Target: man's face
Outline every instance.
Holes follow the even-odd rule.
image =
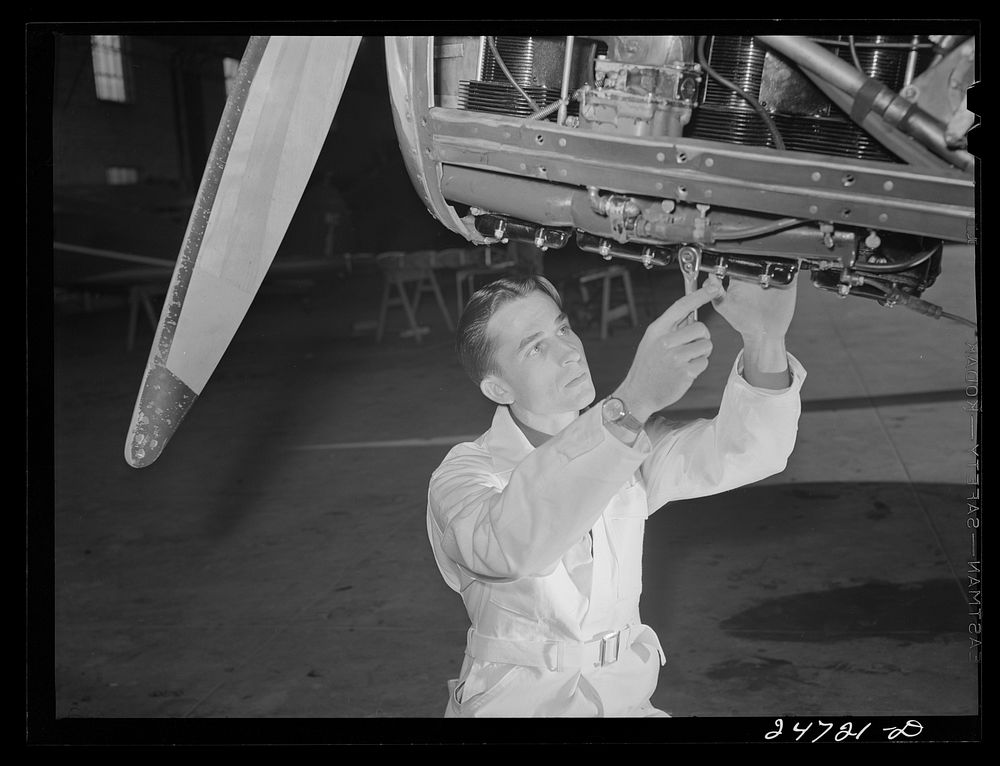
[[[570,328],[567,317],[547,293],[536,291],[511,301],[504,305],[491,317],[487,329],[493,343],[495,364],[501,373],[492,377],[498,379],[511,397],[517,409],[542,417],[576,413],[594,400],[595,392],[581,340]]]

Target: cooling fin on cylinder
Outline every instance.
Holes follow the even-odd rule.
[[[884,162],[900,162],[895,156],[830,102],[793,66],[753,37],[712,37],[707,59],[713,70],[757,99],[771,115],[787,149]],[[773,139],[765,123],[739,94],[712,78],[706,76],[701,104],[694,112],[686,136],[754,146],[773,146]],[[905,48],[869,47],[884,43],[903,45],[913,41],[908,35],[855,37],[856,53],[864,73],[898,92],[905,83],[909,50]],[[834,37],[836,55],[851,61],[847,36]],[[921,52],[917,59],[918,69],[929,54]]]
[[[541,109],[559,101],[565,54],[565,37],[498,36],[494,43],[503,65],[497,60],[488,44],[484,44],[478,79],[460,81],[458,91],[458,106],[463,109],[523,117],[529,116],[535,111],[511,81],[507,73],[532,100],[537,108]],[[575,46],[570,77],[570,89],[573,90],[583,84],[589,76],[596,43],[584,43]],[[575,101],[568,106],[568,115],[578,114],[578,106]],[[547,119],[555,120],[554,114]]]

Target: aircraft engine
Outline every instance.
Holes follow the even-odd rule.
[[[953,119],[964,107],[964,88],[970,83],[975,41],[903,35],[837,36],[806,42],[858,72],[866,85],[854,94],[835,88],[827,78],[830,62],[811,70],[781,48],[780,38],[738,36],[434,37],[433,93],[428,95],[427,132],[400,130],[401,145],[413,155],[418,144],[435,166],[411,164],[411,172],[432,214],[472,241],[526,240],[546,249],[560,247],[575,236],[576,246],[605,256],[640,260],[648,267],[678,262],[678,253],[695,254],[696,269],[759,281],[763,287],[788,283],[799,269],[808,270],[816,287],[934,312],[917,298],[940,274],[942,241],[962,241],[970,220],[949,231],[926,224],[929,219],[906,221],[880,206],[904,188],[917,190],[903,175],[869,174],[877,167],[928,169],[945,192],[922,188],[918,204],[902,203],[910,214],[923,207],[940,215],[953,199],[968,202],[969,157],[960,141],[947,147],[914,140]],[[434,108],[470,115],[484,130],[468,129],[474,122],[433,121]],[[711,183],[723,162],[734,192],[724,200]],[[887,92],[908,98],[883,107],[883,123],[866,114]],[[564,156],[582,162],[578,172],[559,166]],[[645,172],[666,172],[667,178],[647,183]],[[465,151],[452,151],[451,140],[460,132]],[[415,115],[397,109],[397,127]],[[756,149],[779,150],[781,160],[759,154]],[[903,116],[890,113],[911,102],[911,109]],[[390,65],[400,51],[389,42]],[[552,124],[572,132],[547,133]],[[747,191],[742,179],[761,182]],[[591,144],[572,138],[594,135]],[[489,143],[494,134],[510,142]]]

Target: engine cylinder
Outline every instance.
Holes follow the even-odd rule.
[[[495,45],[504,65],[511,76],[539,108],[544,108],[559,100],[566,39],[553,37],[511,36],[496,37]],[[458,106],[463,109],[528,117],[534,110],[510,81],[491,50],[484,41],[483,54],[477,79],[459,82]],[[582,85],[589,76],[597,44],[593,42],[582,41],[575,45],[569,85],[571,92]],[[569,104],[569,114],[577,114],[576,102]],[[556,119],[551,114],[548,119]]]
[[[787,149],[878,161],[899,162],[897,158],[835,106],[796,68],[751,36],[711,38],[707,56],[709,65],[722,77],[729,80],[757,99],[771,115]],[[742,96],[714,79],[705,76],[700,106],[695,110],[686,132],[691,137],[756,146],[773,146],[773,137],[762,119]],[[856,53],[864,73],[898,92],[904,85],[910,51],[905,47],[878,47],[884,44],[903,45],[912,43],[912,36],[880,36],[856,36]],[[833,36],[831,48],[841,58],[852,62],[848,36]],[[931,53],[922,49],[916,60],[917,71],[927,66]]]

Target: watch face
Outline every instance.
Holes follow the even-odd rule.
[[[625,415],[625,408],[623,402],[619,399],[612,397],[606,400],[603,406],[603,413],[606,419],[612,422],[616,422],[622,419]]]

